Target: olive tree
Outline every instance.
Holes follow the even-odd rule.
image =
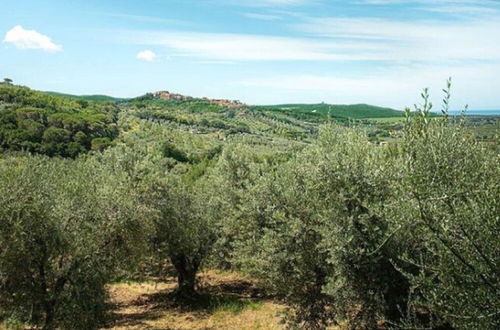
[[[417,117],[409,118],[402,142],[400,189],[403,196],[393,208],[395,218],[406,230],[406,236],[412,237],[405,246],[406,252],[401,258],[401,267],[411,265],[416,271],[405,272],[412,284],[412,308],[408,316],[410,323],[429,323],[428,317],[423,322],[417,311],[426,309],[430,315],[432,325],[445,323],[459,329],[493,329],[499,327],[500,295],[500,274],[498,232],[500,225],[500,173],[498,154],[475,140],[463,124],[447,118],[431,119],[429,113],[431,105],[425,102]],[[427,100],[426,92],[423,101]]]
[[[288,319],[290,325],[310,329],[322,329],[331,324],[348,323],[351,327],[374,328],[378,317],[398,317],[399,305],[404,305],[408,284],[390,262],[393,252],[389,245],[392,232],[382,215],[383,204],[391,195],[389,188],[391,165],[384,150],[371,144],[363,133],[333,125],[323,127],[319,141],[284,164],[270,166],[253,188],[249,190],[237,221],[239,236],[234,244],[236,263],[246,271],[259,277],[274,291],[282,296],[293,307]]]
[[[219,158],[212,172],[213,178],[212,183],[214,191],[209,197],[212,208],[219,216],[216,224],[218,227],[217,232],[218,236],[211,259],[213,265],[224,268],[231,268],[234,254],[234,246],[244,233],[253,234],[243,227],[248,213],[248,197],[259,195],[258,183],[262,175],[270,171],[279,164],[285,163],[292,153],[272,145],[251,145],[236,142],[226,146]]]
[[[141,218],[141,207],[135,194],[130,189],[128,177],[124,172],[114,171],[104,159],[91,158],[74,161],[27,156],[23,158],[7,159],[0,166],[0,308],[7,317],[42,326],[46,329],[61,328],[94,328],[102,320],[106,295],[105,285],[112,279],[116,267],[125,265],[141,252],[147,229]]]
[[[211,251],[217,237],[216,232],[217,227],[215,223],[216,219],[211,211],[211,206],[208,202],[212,190],[210,185],[206,183],[209,179],[205,177],[198,177],[194,179],[187,172],[177,173],[173,171],[166,171],[164,167],[151,164],[157,167],[157,171],[148,176],[145,183],[147,188],[143,190],[144,201],[155,213],[154,219],[155,233],[153,240],[154,248],[160,259],[169,259],[177,272],[178,286],[175,292],[176,298],[189,300],[196,297],[196,274]]]

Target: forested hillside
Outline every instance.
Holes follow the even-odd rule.
[[[107,147],[118,134],[118,128],[116,124],[118,113],[118,107],[113,103],[103,103],[89,102],[85,100],[52,96],[41,92],[34,91],[25,87],[13,86],[9,84],[0,84],[0,146],[1,150],[20,151],[25,151],[53,156],[73,157],[91,150],[101,150]]]
[[[62,93],[54,92],[43,92],[50,95],[59,96],[72,99],[81,100],[93,101],[100,102],[112,102],[121,101],[125,99],[117,98],[105,95],[75,95]]]
[[[259,109],[273,110],[295,116],[304,116],[305,119],[308,116],[316,116],[323,117],[326,115],[332,118],[353,118],[357,119],[376,118],[402,117],[402,111],[364,104],[348,105],[334,105],[323,103],[319,104],[294,104],[284,105],[262,106],[256,107]]]
[[[497,123],[489,122],[487,140],[473,132],[465,118],[457,120],[447,117],[449,89],[445,95],[442,117],[433,115],[426,90],[420,107],[413,113],[364,105],[345,106],[311,105],[249,106],[229,101],[191,98],[165,99],[153,93],[132,99],[113,99],[106,97],[78,97],[41,92],[5,83],[0,88],[0,321],[9,328],[78,329],[112,328],[117,324],[110,315],[115,307],[108,298],[126,283],[139,282],[166,292],[153,298],[155,322],[166,317],[161,310],[173,306],[177,316],[188,308],[205,310],[209,314],[230,300],[237,313],[264,300],[284,306],[276,317],[291,329],[387,329],[391,328],[460,329],[497,329],[500,325],[500,245],[497,238],[500,225],[500,178]],[[221,296],[220,291],[208,290],[198,275],[203,271],[237,274],[257,286],[243,288],[249,297]],[[128,316],[140,328],[176,328],[176,323],[163,327],[140,323],[142,315]],[[176,277],[175,289],[161,285],[170,275]],[[135,302],[135,308],[146,300],[142,296]],[[221,290],[238,290],[220,284]]]

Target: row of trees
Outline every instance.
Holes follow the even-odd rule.
[[[461,129],[440,123],[419,123],[420,119],[408,127],[401,145],[390,149],[374,149],[358,132],[335,128],[324,129],[318,145],[308,150],[289,163],[280,165],[262,178],[249,190],[241,191],[243,209],[232,221],[235,238],[232,246],[232,254],[237,265],[265,281],[271,289],[285,297],[294,309],[290,320],[295,324],[306,324],[308,328],[322,328],[333,323],[347,325],[353,328],[376,328],[377,319],[395,327],[414,326],[428,327],[441,325],[466,329],[492,329],[498,327],[499,297],[499,245],[495,236],[499,228],[499,180],[498,155],[488,153]],[[225,189],[235,186],[229,183]]]
[[[222,152],[197,161],[178,159],[161,147],[157,153],[137,144],[132,146],[119,145],[102,152],[72,160],[30,156],[3,159],[0,163],[0,312],[11,320],[19,320],[47,328],[93,328],[102,322],[105,310],[106,284],[127,276],[151,259],[169,261],[177,271],[178,286],[173,299],[196,299],[196,274],[204,265],[239,270],[258,278],[269,292],[281,297],[290,307],[286,320],[291,328],[322,329],[335,324],[354,329],[374,329],[383,325],[396,328],[435,327],[463,329],[494,329],[499,327],[500,295],[500,247],[498,243],[500,170],[497,153],[480,145],[462,125],[443,119],[430,119],[426,103],[418,116],[408,117],[400,143],[384,148],[373,146],[362,131],[330,124],[323,127],[316,142],[293,153],[269,145],[227,144]]]

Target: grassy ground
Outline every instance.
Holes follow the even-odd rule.
[[[282,329],[279,314],[286,307],[278,302],[264,296],[252,281],[231,273],[210,271],[200,274],[200,297],[194,304],[186,305],[175,304],[169,296],[176,284],[174,279],[165,282],[155,281],[136,283],[121,283],[110,285],[110,291],[112,308],[108,325],[103,329],[247,329]]]
[[[277,300],[267,296],[256,286],[255,282],[238,274],[211,270],[199,274],[199,288],[200,296],[194,303],[186,304],[178,304],[173,301],[171,294],[176,285],[175,278],[169,278],[165,281],[152,280],[141,282],[116,283],[109,286],[110,300],[110,309],[107,322],[101,330],[132,330],[136,329],[163,330],[199,329],[210,330],[221,329],[246,330],[253,329],[272,330],[285,329],[280,316],[287,307]],[[20,324],[10,329],[33,329]],[[0,322],[0,330],[7,329]],[[340,328],[333,327],[328,330],[337,330]]]

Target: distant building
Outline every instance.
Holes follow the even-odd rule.
[[[153,92],[153,96],[157,98],[159,98],[163,100],[188,100],[192,99],[192,97],[179,94],[170,93],[169,91],[158,91],[154,93]]]
[[[181,101],[192,100],[195,98],[179,94],[171,93],[168,91],[158,91],[153,93],[153,97],[158,98],[164,100],[177,100]],[[211,104],[215,104],[221,106],[231,108],[241,108],[245,106],[243,103],[238,100],[215,99],[211,99],[203,96],[202,100],[210,102]]]

